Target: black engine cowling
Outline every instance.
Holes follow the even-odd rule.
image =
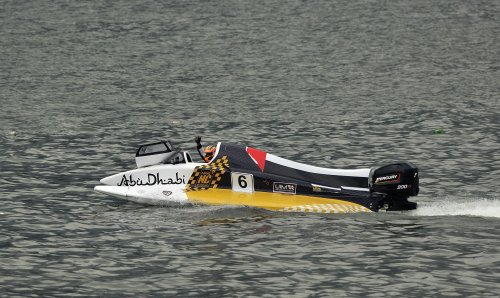
[[[416,203],[406,201],[408,197],[417,195],[419,191],[419,185],[418,168],[410,162],[400,161],[396,162],[387,163],[371,169],[369,179],[369,187],[371,192],[374,192],[386,194],[387,199],[385,203],[389,206],[388,210],[408,210],[416,208]]]

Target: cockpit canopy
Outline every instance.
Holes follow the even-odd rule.
[[[142,145],[139,147],[136,153],[136,163],[138,168],[145,167],[153,165],[162,164],[175,164],[192,162],[192,159],[189,153],[182,151],[174,149],[172,145],[168,140],[159,142]]]
[[[142,145],[139,147],[136,153],[136,157],[141,156],[155,155],[156,154],[172,152],[174,150],[172,145],[170,141],[161,141],[159,142]]]

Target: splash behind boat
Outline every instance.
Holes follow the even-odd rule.
[[[189,152],[175,149],[168,140],[140,146],[136,153],[136,163],[138,168],[103,178],[100,182],[105,185],[95,187],[96,191],[144,204],[183,204],[188,203],[214,205],[236,205],[257,207],[275,211],[339,213],[412,210],[416,208],[416,203],[407,201],[410,196],[417,196],[419,189],[418,168],[409,162],[399,161],[385,164],[370,168],[352,169],[337,169],[323,168],[287,160],[260,150],[242,145],[218,142],[213,159],[207,163],[194,162]]]

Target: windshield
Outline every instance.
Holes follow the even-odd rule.
[[[182,152],[175,152],[163,161],[163,163],[168,164],[173,164],[186,163],[186,161]]]
[[[167,141],[165,142],[161,142],[143,145],[139,147],[137,151],[136,156],[144,156],[162,153],[165,153],[172,152],[172,148],[171,144]]]

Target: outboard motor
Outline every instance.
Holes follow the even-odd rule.
[[[402,161],[398,162],[387,163],[371,169],[369,179],[369,187],[371,192],[382,193],[386,195],[384,202],[387,206],[389,211],[409,210],[416,209],[416,203],[407,201],[408,197],[417,195],[419,191],[419,184],[418,169],[414,164],[407,162]]]

